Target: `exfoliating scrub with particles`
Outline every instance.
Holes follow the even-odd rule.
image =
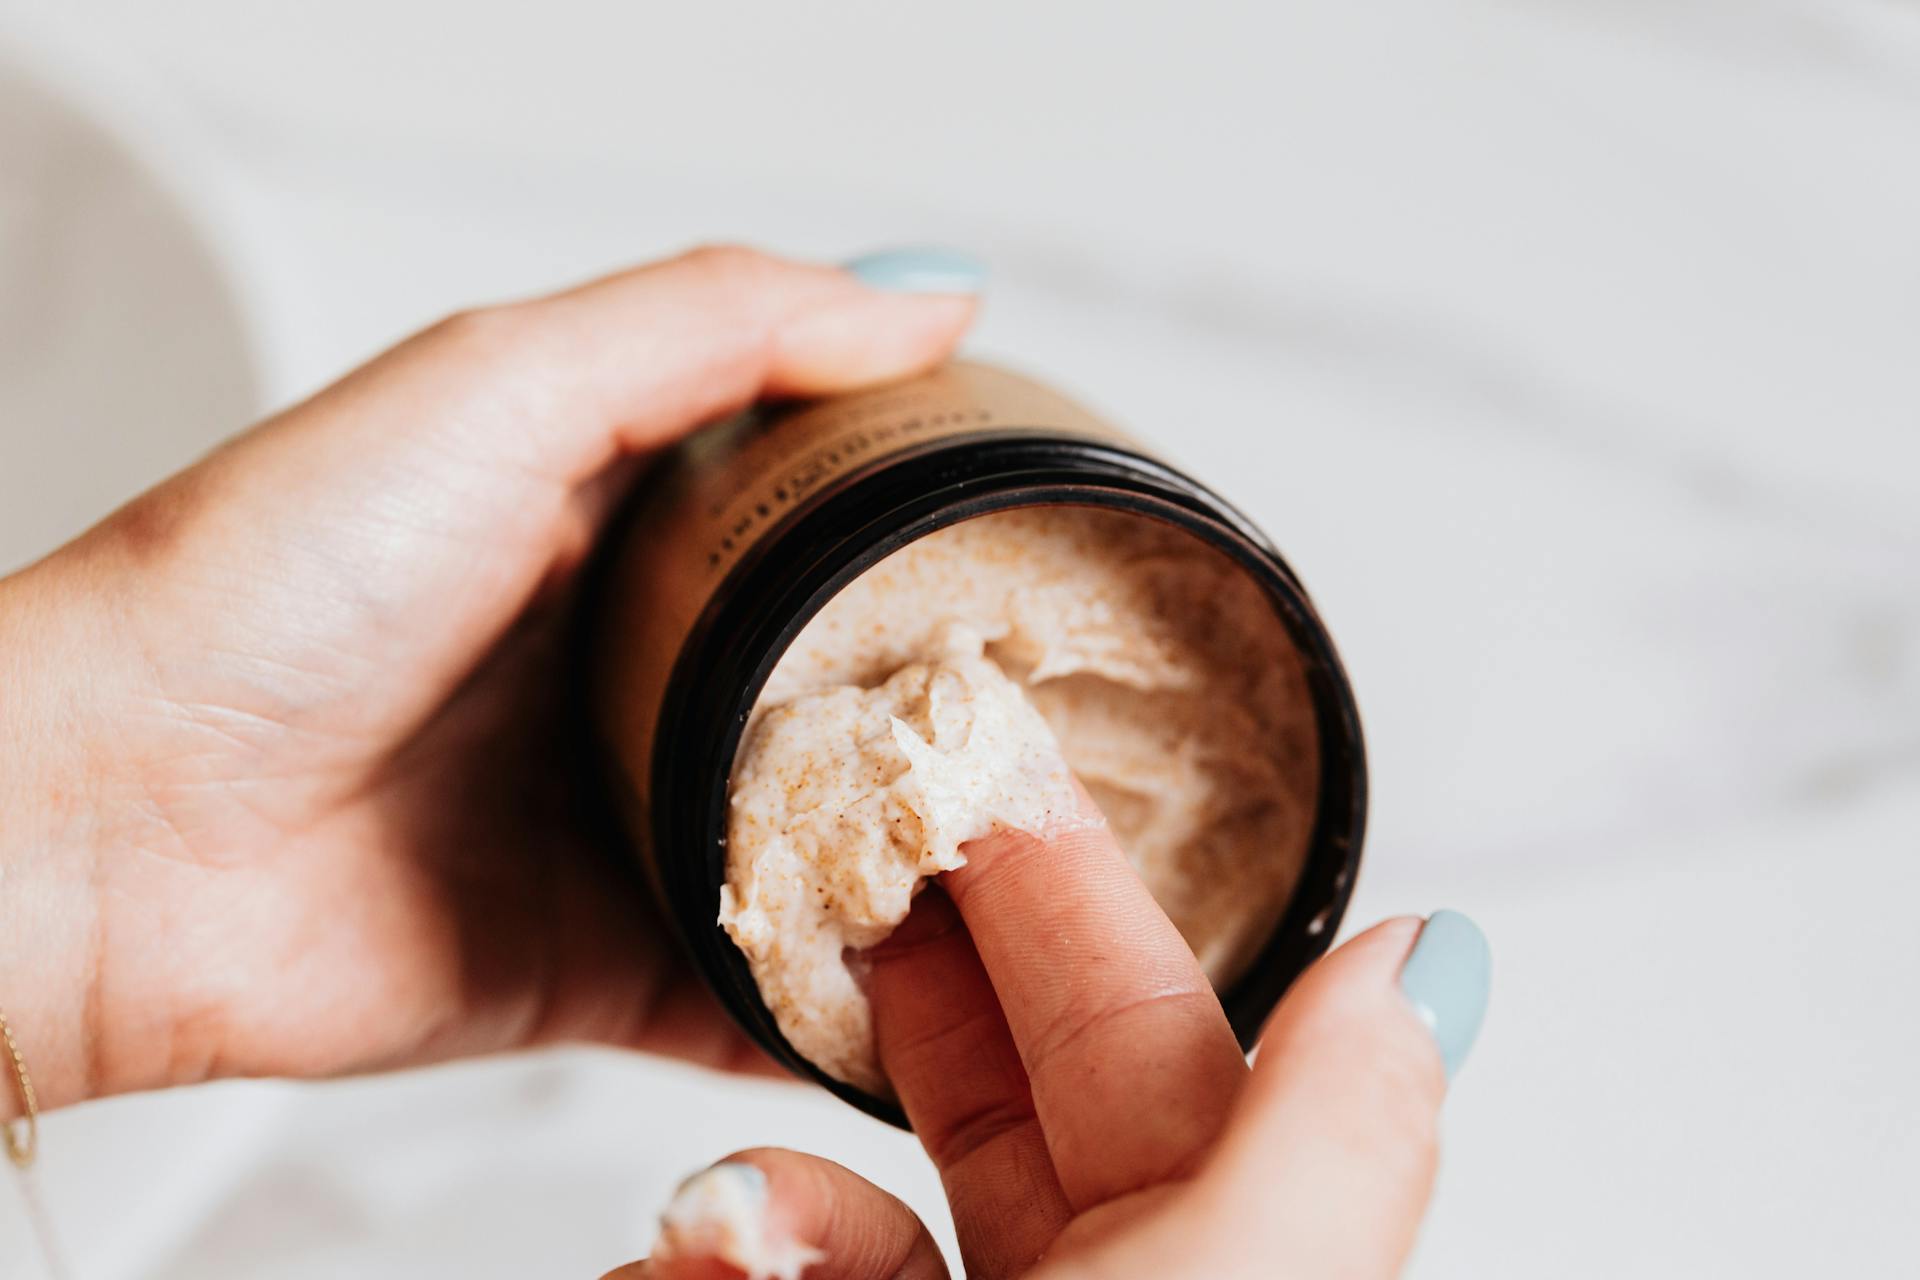
[[[1045,836],[1086,820],[1072,782],[1077,774],[1147,884],[1220,986],[1237,977],[1279,917],[1303,860],[1318,780],[1311,711],[1298,661],[1260,590],[1226,558],[1162,522],[1124,513],[1064,505],[1014,509],[977,517],[925,535],[866,571],[825,605],[780,659],[758,700],[733,771],[726,884],[719,889],[719,920],[748,958],[764,999],[791,1045],[830,1075],[876,1094],[889,1088],[875,1056],[869,1006],[848,966],[848,952],[874,946],[904,919],[922,881],[964,863],[963,843],[1007,827]]]

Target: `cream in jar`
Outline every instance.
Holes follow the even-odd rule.
[[[870,1092],[885,1092],[866,1000],[848,967],[848,952],[876,944],[904,919],[920,881],[964,862],[962,844],[1004,826],[1045,833],[1078,813],[1068,768],[1085,784],[1144,880],[1220,987],[1234,980],[1277,921],[1303,862],[1318,781],[1311,707],[1296,654],[1261,590],[1223,556],[1169,525],[1137,515],[1068,504],[1003,510],[942,528],[898,550],[844,587],[798,634],[762,689],[732,773],[726,884],[719,891],[719,920],[747,957],[766,1004],[793,1048],[832,1076]]]

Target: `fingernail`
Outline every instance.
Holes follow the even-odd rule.
[[[703,1169],[683,1180],[660,1215],[661,1235],[655,1247],[655,1257],[725,1257],[741,1248],[743,1242],[759,1239],[764,1233],[764,1217],[769,1198],[769,1185],[765,1173],[754,1165],[729,1160]]]
[[[1478,926],[1467,916],[1449,909],[1434,912],[1425,923],[1401,971],[1400,982],[1403,992],[1431,1033],[1441,1053],[1449,1080],[1457,1073],[1474,1044],[1482,1024],[1489,996],[1491,957],[1487,940]]]
[[[844,264],[844,269],[870,288],[887,292],[916,293],[972,294],[981,291],[987,273],[984,263],[973,255],[954,249],[938,247],[902,247],[865,254]]]
[[[770,1210],[770,1185],[766,1173],[754,1164],[726,1160],[696,1174],[681,1185],[661,1217],[661,1233],[652,1253],[653,1260],[695,1259],[723,1262],[750,1276],[797,1280],[810,1266],[825,1259],[823,1252],[792,1236],[773,1220]]]
[[[719,1188],[722,1194],[756,1204],[764,1204],[769,1194],[769,1184],[765,1172],[757,1166],[743,1161],[724,1161],[692,1174],[682,1182],[676,1190],[676,1200],[682,1199],[682,1193],[697,1193]]]

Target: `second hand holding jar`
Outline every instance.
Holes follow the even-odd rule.
[[[644,483],[596,590],[591,707],[626,830],[683,943],[730,1013],[780,1061],[872,1114],[905,1124],[873,1053],[870,1016],[842,952],[877,944],[905,915],[921,879],[957,864],[961,844],[998,826],[1040,827],[1076,819],[1069,765],[1107,816],[1122,847],[1202,960],[1244,1045],[1289,984],[1331,942],[1357,869],[1365,805],[1365,765],[1352,695],[1329,638],[1295,577],[1263,535],[1218,497],[1045,387],[993,367],[956,363],[919,379],[828,402],[761,408],[693,437]]]

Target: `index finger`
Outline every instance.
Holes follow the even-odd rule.
[[[1197,959],[1101,823],[1044,837],[1017,831],[1004,831],[967,845],[968,864],[943,876],[994,988],[1029,1079],[1034,1105],[1062,1188],[1076,1212],[1189,1172],[1219,1134],[1247,1076],[1247,1065],[1217,998]]]
[[[1025,1273],[1074,1215],[1060,1186],[1021,1060],[992,986],[950,899],[936,886],[919,895],[906,922],[867,957],[867,982],[878,1054],[919,1139],[941,1175],[967,1276],[987,1280]]]

